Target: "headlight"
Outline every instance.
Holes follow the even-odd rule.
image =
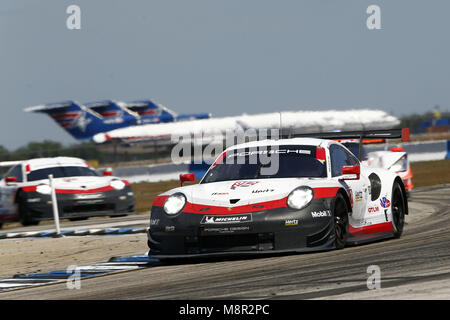
[[[49,185],[45,184],[41,184],[36,187],[36,192],[41,193],[39,194],[49,195],[51,192],[51,187]]]
[[[183,194],[179,193],[175,193],[167,198],[164,204],[163,208],[166,214],[170,215],[174,215],[178,213],[183,209],[185,204],[186,204],[186,198]]]
[[[314,193],[312,189],[308,187],[305,186],[294,189],[287,198],[287,205],[291,208],[298,210],[305,208],[311,201],[314,197]]]
[[[123,181],[119,180],[112,180],[110,183],[110,184],[113,188],[117,190],[121,190],[125,187],[125,183]]]

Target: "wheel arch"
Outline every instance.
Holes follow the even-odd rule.
[[[409,214],[408,203],[406,190],[402,179],[398,176],[396,176],[394,180],[393,186],[396,183],[398,183],[400,186],[402,190],[403,198],[404,205],[406,210],[405,209],[405,214],[407,215]]]
[[[21,189],[23,188],[18,188],[15,192],[14,199],[13,203],[16,204],[18,204],[19,199],[20,195],[24,193],[25,192]]]
[[[340,188],[337,192],[336,197],[340,193],[346,202],[347,207],[349,211],[347,212],[351,213],[352,211],[352,207],[349,196],[347,192],[344,188]]]

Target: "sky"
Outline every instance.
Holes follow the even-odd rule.
[[[46,115],[23,112],[24,107],[70,99],[85,102],[107,99],[127,101],[150,98],[180,113],[211,112],[215,117],[289,110],[318,110],[363,108],[382,109],[396,116],[430,111],[438,104],[443,111],[450,110],[450,49],[448,15],[450,11],[450,1],[310,0],[150,0],[63,0],[1,0],[0,9],[0,144],[12,151],[30,142],[48,139],[68,145],[77,142]],[[68,29],[66,23],[70,15],[66,11],[70,5],[78,5],[81,11],[79,30]],[[380,29],[369,30],[367,9],[371,4],[380,7]]]

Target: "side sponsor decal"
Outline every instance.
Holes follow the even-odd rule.
[[[375,207],[369,207],[368,209],[368,213],[375,213],[379,212],[379,207],[377,206],[373,206]]]
[[[297,219],[288,219],[286,220],[285,221],[285,226],[297,226],[299,224],[299,220]]]
[[[258,183],[257,181],[238,181],[234,183],[233,184],[231,187],[232,190],[236,189],[238,187],[248,187],[254,185]]]
[[[313,218],[328,217],[332,216],[331,215],[331,211],[329,210],[323,210],[321,211],[312,211],[311,214]]]
[[[355,192],[355,201],[357,202],[362,201],[363,197],[363,193],[362,191],[359,191]]]
[[[390,207],[391,204],[389,200],[385,197],[384,197],[380,199],[380,203],[383,208],[387,208]]]
[[[261,193],[272,192],[275,190],[273,189],[266,189],[264,190],[253,190],[252,193]]]

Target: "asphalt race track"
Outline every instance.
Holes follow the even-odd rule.
[[[410,214],[407,218],[403,235],[400,239],[383,241],[354,247],[348,247],[342,250],[317,253],[299,254],[229,261],[203,261],[186,264],[163,265],[82,280],[80,289],[69,290],[64,283],[0,293],[0,299],[321,299],[450,299],[450,184],[445,186],[429,187],[415,190],[410,200]],[[367,281],[371,275],[366,268],[372,265],[379,266],[381,273],[381,288],[369,291]]]

